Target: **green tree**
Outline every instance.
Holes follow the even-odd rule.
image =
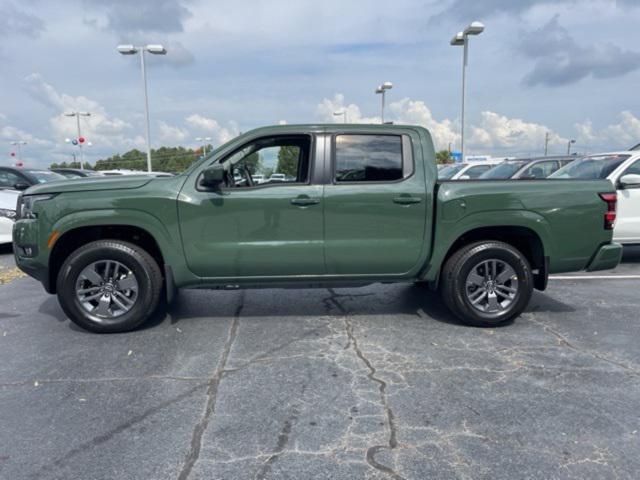
[[[453,163],[453,159],[451,156],[450,152],[447,150],[441,150],[437,152],[436,153],[436,160],[438,164],[444,164]]]
[[[278,155],[278,161],[276,169],[276,173],[284,174],[289,177],[297,177],[298,163],[300,151],[300,147],[291,145],[293,146],[281,146]]]

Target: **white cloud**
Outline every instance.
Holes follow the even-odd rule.
[[[334,113],[345,111],[347,112],[347,121],[350,123],[362,123],[366,124],[375,123],[380,123],[380,117],[364,117],[361,112],[360,108],[355,104],[345,105],[345,95],[338,93],[331,99],[326,98],[317,106],[316,113],[317,117],[323,121],[330,122],[340,123],[344,121],[343,116],[335,116]]]
[[[221,126],[215,119],[205,117],[199,114],[192,114],[185,118],[186,123],[197,133],[213,137],[214,144],[219,145],[228,141],[239,135],[239,128],[237,123],[233,121],[228,122],[226,127]]]
[[[640,142],[640,119],[629,111],[624,111],[619,114],[620,122],[606,126],[600,130],[594,129],[591,120],[576,124],[575,127],[578,133],[576,140],[579,144],[583,144],[587,146],[591,149],[608,150],[626,149]]]
[[[190,139],[189,131],[183,128],[175,126],[172,126],[161,120],[158,124],[158,136],[160,140],[164,144],[168,144],[173,145],[177,144],[182,143]]]
[[[63,142],[65,138],[75,138],[77,134],[77,124],[75,118],[64,116],[65,112],[75,111],[88,112],[92,115],[88,117],[81,117],[81,127],[83,136],[97,149],[107,148],[109,149],[140,148],[144,146],[144,141],[140,135],[132,136],[128,133],[132,130],[132,125],[121,119],[108,114],[105,108],[96,101],[83,96],[74,97],[67,94],[58,92],[53,86],[45,81],[39,73],[33,73],[25,78],[30,95],[55,112],[49,119],[49,126],[54,142]]]
[[[471,134],[469,140],[470,148],[479,149],[519,152],[537,151],[543,151],[546,133],[549,133],[549,149],[567,144],[567,139],[554,132],[548,127],[538,123],[528,122],[518,118],[510,118],[491,111],[483,111],[481,115],[480,125],[470,127]]]
[[[467,153],[492,153],[501,154],[509,152],[529,155],[533,152],[543,153],[546,132],[549,132],[549,144],[550,152],[566,145],[568,140],[544,125],[502,115],[489,111],[483,111],[479,125],[468,126]],[[386,119],[397,124],[409,124],[422,126],[430,130],[436,149],[446,149],[451,145],[454,149],[458,147],[460,141],[459,124],[449,119],[437,120],[423,101],[406,98],[388,104]],[[334,117],[333,112],[346,110],[348,114],[348,121],[355,123],[380,123],[380,117],[363,117],[359,107],[353,103],[345,106],[344,95],[338,93],[331,99],[324,99],[317,107],[317,116],[324,121],[342,122],[342,117]]]

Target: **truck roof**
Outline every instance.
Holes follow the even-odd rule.
[[[299,130],[314,131],[326,130],[333,131],[349,130],[368,131],[382,131],[405,130],[408,128],[426,130],[424,127],[416,125],[400,124],[367,124],[333,123],[318,123],[314,124],[294,124],[274,125],[255,128],[244,133],[276,133],[280,132],[285,133],[299,131]]]

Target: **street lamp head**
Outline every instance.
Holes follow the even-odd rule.
[[[450,45],[455,46],[463,46],[465,43],[465,37],[464,32],[459,32],[450,40]]]
[[[337,116],[343,115],[346,113],[343,111],[337,111],[332,113],[334,114],[332,115]]]
[[[151,44],[146,46],[146,51],[153,54],[161,55],[165,55],[167,52],[163,45],[157,44]]]
[[[570,142],[571,144],[575,144],[576,142],[576,140],[575,139],[571,139]]]
[[[389,81],[385,82],[384,82],[381,87],[384,90],[389,90],[393,88],[393,86],[392,82],[387,82]]]
[[[465,29],[464,34],[465,35],[478,35],[480,34],[484,31],[485,27],[482,23],[478,21],[474,21]]]
[[[381,86],[380,86],[376,88],[375,92],[376,94],[380,94],[384,93],[384,88]]]
[[[117,48],[118,52],[124,55],[132,55],[137,53],[137,50],[134,45],[126,44],[128,45],[119,45]]]

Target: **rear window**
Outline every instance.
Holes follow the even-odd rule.
[[[605,179],[617,168],[631,156],[629,155],[604,155],[600,156],[592,156],[583,158],[575,161],[552,174],[549,178],[563,178],[568,179],[572,178],[581,179]]]
[[[525,163],[523,162],[505,162],[497,166],[480,175],[479,179],[507,179],[512,177]]]
[[[395,181],[403,178],[402,136],[397,135],[336,135],[335,168],[335,181],[340,182],[374,182]]]

